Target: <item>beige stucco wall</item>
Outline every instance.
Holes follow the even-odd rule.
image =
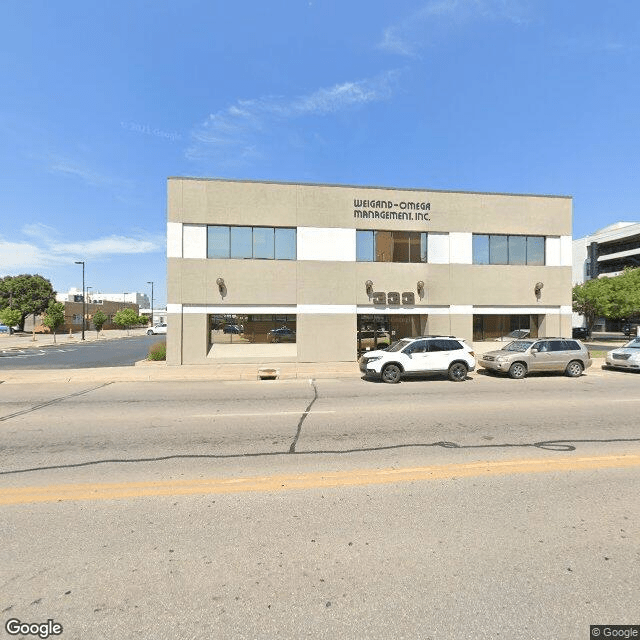
[[[168,183],[168,221],[175,222],[244,225],[267,224],[275,226],[292,226],[394,229],[399,228],[397,220],[354,218],[354,200],[363,200],[402,202],[430,202],[429,221],[413,220],[401,228],[424,231],[527,234],[538,233],[543,225],[545,235],[571,235],[572,213],[571,199],[567,197],[506,194],[495,194],[396,189],[373,187],[248,182],[181,178],[169,178]]]

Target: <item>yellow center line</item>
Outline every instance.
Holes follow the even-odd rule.
[[[590,457],[570,457],[522,460],[490,461],[395,469],[360,469],[345,471],[268,476],[115,483],[74,484],[24,487],[0,489],[0,505],[14,505],[41,502],[53,502],[87,500],[104,500],[161,496],[222,494],[250,492],[267,492],[381,484],[462,478],[539,473],[580,471],[619,468],[628,468],[640,466],[640,455],[610,455]]]

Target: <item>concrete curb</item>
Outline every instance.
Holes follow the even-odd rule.
[[[261,381],[260,371],[265,365],[230,364],[226,365],[195,365],[169,366],[164,362],[139,361],[134,367],[115,367],[47,370],[0,370],[0,382],[7,384],[36,384],[77,382],[92,383],[127,382],[172,382],[199,381],[220,382]],[[302,364],[286,363],[274,364],[268,368],[279,370],[276,380],[362,378],[357,362],[340,362],[323,364]],[[592,366],[587,372],[601,369],[605,362],[605,358],[594,358]],[[272,377],[262,379],[266,385]],[[476,370],[471,376],[478,375]]]

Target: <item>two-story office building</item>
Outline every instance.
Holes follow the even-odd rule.
[[[177,177],[168,179],[168,330],[167,359],[169,364],[313,362],[354,361],[360,351],[407,336],[434,334],[454,335],[470,340],[493,340],[515,329],[528,329],[532,336],[571,336],[572,206],[571,197],[440,191],[359,186],[257,182]]]

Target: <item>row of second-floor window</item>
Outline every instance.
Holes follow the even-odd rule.
[[[207,229],[207,258],[263,259],[296,260],[296,228],[287,228],[209,225]]]
[[[427,232],[422,232],[367,230],[358,230],[356,236],[356,261],[371,262],[388,262],[421,263],[427,262]]]
[[[545,236],[532,236],[489,234],[473,234],[472,244],[473,264],[510,265],[545,265]]]

